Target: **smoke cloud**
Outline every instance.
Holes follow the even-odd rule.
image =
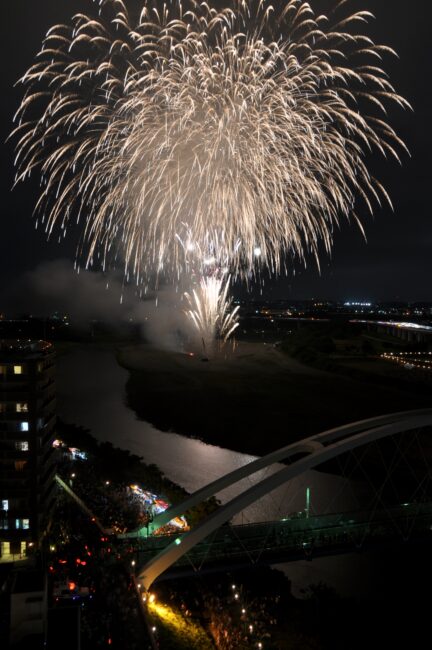
[[[124,284],[120,275],[89,271],[75,271],[71,262],[65,258],[42,263],[22,278],[4,298],[2,309],[13,315],[31,314],[37,317],[45,317],[56,313],[69,315],[72,325],[86,327],[90,321],[102,321],[113,326],[120,325],[126,322],[134,322],[141,325],[143,336],[158,347],[177,349],[182,348],[182,343],[191,336],[190,326],[184,313],[184,304],[181,292],[170,286],[162,286],[156,294],[140,297],[138,289],[131,285]]]

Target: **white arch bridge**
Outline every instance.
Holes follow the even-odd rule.
[[[417,538],[427,542],[432,541],[432,492],[426,489],[432,484],[432,473],[422,450],[424,464],[419,475],[417,470],[412,502],[389,504],[382,500],[382,487],[373,508],[349,513],[331,514],[241,526],[223,526],[237,514],[253,503],[293,478],[299,477],[305,472],[375,442],[401,434],[423,435],[432,442],[432,434],[428,435],[428,427],[432,430],[432,408],[381,416],[333,429],[286,446],[223,476],[192,494],[182,502],[157,515],[149,526],[122,536],[138,540],[137,563],[137,580],[146,589],[166,571],[187,566],[198,569],[206,559],[229,567],[230,561],[242,565],[249,561],[273,563],[298,559],[306,554],[322,555],[346,552],[369,543],[389,543],[397,537],[402,540]],[[240,481],[280,461],[284,462],[282,469],[261,479],[216,510],[191,530],[176,537],[169,535],[149,535],[165,525],[172,519]],[[387,472],[381,485],[391,482],[391,475]]]

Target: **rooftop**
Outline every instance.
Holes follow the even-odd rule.
[[[0,360],[4,361],[20,359],[20,360],[33,359],[42,357],[53,352],[53,347],[51,343],[41,340],[26,340],[0,339]]]

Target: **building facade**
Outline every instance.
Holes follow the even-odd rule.
[[[47,515],[54,496],[55,452],[52,445],[55,431],[55,375],[54,352],[51,344],[43,341],[0,341],[0,561],[10,561],[26,555],[30,548],[37,548],[47,522]]]

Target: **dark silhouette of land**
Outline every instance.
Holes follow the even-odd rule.
[[[276,346],[272,344],[240,342],[235,352],[224,354],[205,363],[197,356],[159,350],[147,345],[123,348],[119,354],[119,362],[131,371],[126,391],[128,402],[139,418],[150,422],[160,429],[199,438],[207,442],[248,453],[261,455],[288,443],[335,426],[382,414],[431,406],[431,387],[428,381],[380,359],[379,352],[393,344],[383,340],[370,341],[363,333],[352,332],[349,338],[337,339],[324,332],[315,331],[298,333]]]

